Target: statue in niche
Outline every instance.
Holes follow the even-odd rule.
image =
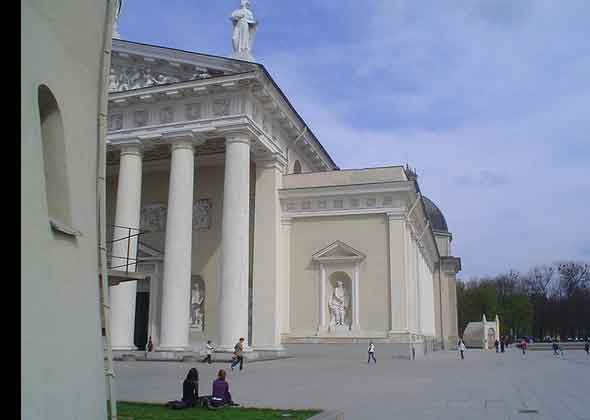
[[[250,9],[250,0],[241,0],[240,9],[233,12],[230,18],[233,24],[233,33],[232,40],[234,53],[234,57],[240,59],[253,60],[251,53],[254,41],[256,31],[257,23],[251,10]]]
[[[489,328],[488,331],[488,335],[487,340],[488,348],[490,349],[494,348],[495,344],[495,331],[493,328]]]
[[[338,280],[332,294],[329,299],[328,304],[330,315],[330,330],[349,329],[350,326],[347,324],[346,317],[347,310],[350,302],[350,297],[345,289],[341,280]]]
[[[193,282],[191,292],[191,303],[190,310],[191,328],[194,328],[203,331],[203,321],[204,317],[203,304],[205,297],[200,284],[198,280],[194,279]]]

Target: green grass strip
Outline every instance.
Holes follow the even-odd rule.
[[[320,412],[316,410],[280,410],[231,407],[215,410],[196,408],[173,410],[162,405],[142,403],[119,402],[117,405],[118,409],[118,420],[185,420],[189,419],[210,420],[274,420],[278,419],[289,420],[307,420]]]

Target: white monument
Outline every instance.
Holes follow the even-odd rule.
[[[250,9],[250,0],[241,0],[240,8],[233,12],[230,18],[233,24],[233,33],[232,40],[234,53],[233,58],[250,61],[254,61],[254,58],[251,53],[257,27],[257,23],[251,10]]]
[[[494,321],[488,321],[484,313],[481,322],[469,322],[463,334],[463,339],[467,347],[480,348],[483,350],[489,350],[494,349],[495,341],[500,339],[500,322],[497,314]]]
[[[328,305],[330,313],[330,324],[329,331],[350,330],[350,322],[345,318],[350,304],[350,296],[345,289],[341,280],[338,280],[332,294],[329,299]]]
[[[203,331],[204,309],[203,305],[205,297],[203,289],[197,277],[193,282],[191,290],[190,321],[191,328],[201,331]]]

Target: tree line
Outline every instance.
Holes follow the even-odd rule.
[[[562,340],[590,337],[590,264],[577,262],[563,262],[535,267],[526,273],[520,273],[513,270],[493,277],[473,278],[465,282],[457,281],[458,327],[461,336],[468,322],[481,320],[483,313],[490,322],[497,314],[500,319],[500,335],[514,337],[532,336],[539,340],[556,337]]]

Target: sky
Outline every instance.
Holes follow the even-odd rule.
[[[581,0],[252,0],[252,9],[259,23],[253,54],[262,63],[341,169],[408,164],[416,169],[421,190],[442,209],[453,237],[452,253],[462,259],[461,279],[495,275],[512,270],[526,272],[535,266],[567,260],[590,262],[590,1]],[[125,0],[119,22],[121,39],[217,55],[232,55],[230,13],[239,6],[239,0]]]

